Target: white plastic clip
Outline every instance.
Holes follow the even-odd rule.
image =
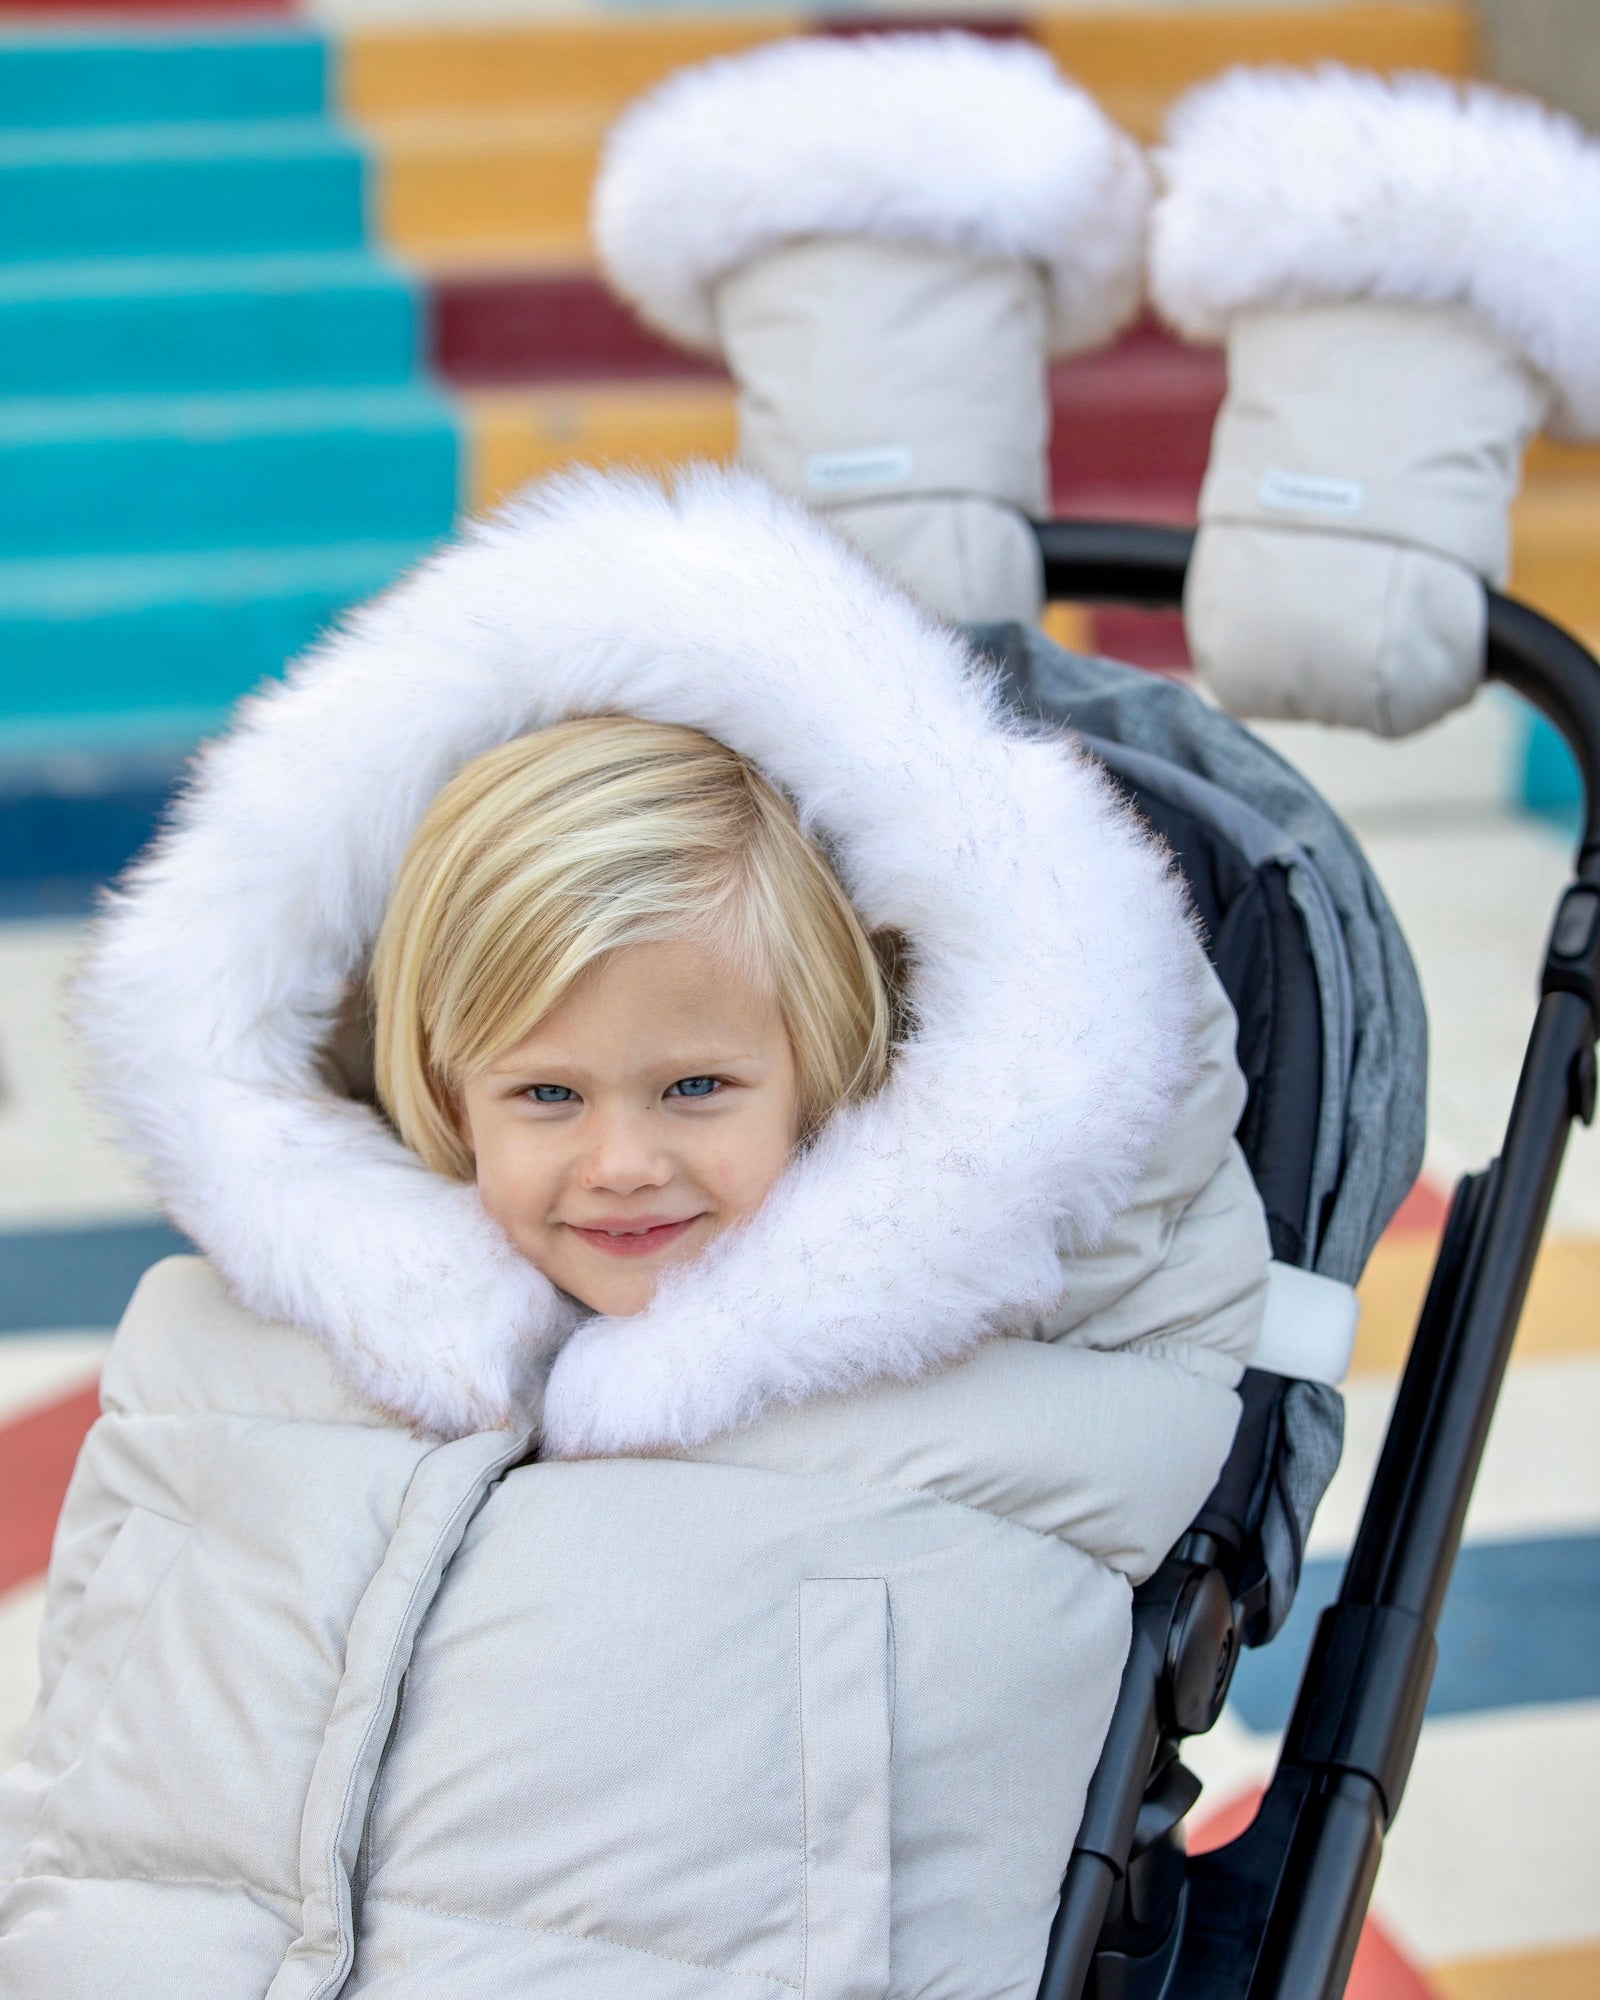
[[[1361,1305],[1353,1286],[1276,1261],[1269,1266],[1266,1307],[1251,1366],[1290,1378],[1314,1381],[1337,1387],[1349,1371]]]

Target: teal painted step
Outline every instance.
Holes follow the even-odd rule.
[[[402,389],[261,394],[206,398],[86,398],[0,405],[0,548],[10,558],[269,547],[361,540],[426,540],[450,526],[458,496],[458,425],[450,402],[420,382]]]
[[[315,119],[253,124],[174,124],[136,128],[77,129],[0,137],[0,263],[109,257],[306,252],[358,248],[364,239],[365,162],[359,146],[333,124]]]
[[[0,268],[0,397],[147,392],[170,394],[354,383],[399,384],[414,376],[423,359],[417,289],[404,275],[370,255],[337,253],[319,257],[118,260]]]
[[[195,713],[210,721],[225,707],[301,651],[347,607],[386,587],[430,545],[422,540],[138,559],[72,558],[43,563],[0,562],[0,752],[48,745],[69,752],[83,732],[115,738],[120,727],[149,733],[152,717],[164,714],[176,725]]]
[[[196,33],[176,27],[129,32],[97,23],[79,35],[28,33],[0,38],[0,128],[149,123],[188,120],[264,119],[315,116],[326,107],[328,54],[324,39],[301,32]]]

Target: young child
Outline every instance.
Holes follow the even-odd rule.
[[[585,2000],[1034,1994],[1056,1896],[1127,1649],[1129,1598],[1203,1501],[1232,1437],[1237,1375],[1258,1329],[1268,1254],[1260,1207],[1231,1135],[1243,1102],[1227,1004],[1203,963],[1167,861],[1074,748],[1006,721],[966,651],[813,521],[745,477],[700,472],[673,492],[594,478],[547,487],[364,611],[206,753],[174,824],[105,917],[80,1002],[106,1092],[204,1257],[157,1266],[127,1312],[58,1534],[28,1757],[0,1791],[0,1991],[51,2000],[529,1994]]]

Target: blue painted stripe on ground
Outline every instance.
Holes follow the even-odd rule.
[[[10,881],[0,878],[0,925],[66,918],[80,918],[93,914],[108,877],[99,873],[91,875],[36,878]]]
[[[0,1334],[59,1328],[111,1327],[118,1321],[141,1275],[154,1263],[173,1254],[193,1253],[190,1242],[166,1222],[152,1222],[0,1233]]]
[[[152,838],[186,761],[176,754],[128,760],[119,780],[81,795],[66,787],[0,793],[0,885],[8,894],[10,916],[57,914],[88,908],[95,888],[119,873]]]
[[[300,29],[179,33],[169,26],[146,33],[116,29],[100,21],[92,37],[8,32],[0,46],[0,126],[9,129],[190,120],[295,118],[315,115],[327,107],[329,58],[326,38]]]
[[[1439,1661],[1428,1708],[1429,1716],[1448,1716],[1518,1706],[1600,1699],[1600,1535],[1466,1545],[1460,1554],[1439,1631]],[[1230,1697],[1241,1719],[1254,1731],[1275,1732],[1287,1722],[1317,1615],[1336,1596],[1342,1565],[1337,1559],[1309,1563],[1284,1632],[1269,1647],[1242,1657]]]

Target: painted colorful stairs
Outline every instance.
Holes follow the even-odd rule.
[[[679,65],[803,29],[875,23],[741,14],[579,18],[493,26],[374,26],[328,35],[305,23],[0,31],[0,851],[0,897],[17,855],[33,869],[67,812],[48,767],[60,752],[182,751],[234,699],[448,529],[459,508],[490,506],[526,480],[575,459],[661,463],[732,450],[734,410],[725,378],[663,347],[607,295],[587,259],[585,208],[601,134],[625,102]],[[1474,57],[1467,11],[1451,4],[1080,12],[983,22],[986,32],[1031,34],[1146,137],[1173,94],[1231,60],[1318,59],[1463,72]],[[1220,360],[1142,327],[1115,350],[1056,371],[1055,505],[1067,513],[1190,519],[1222,380]],[[1600,632],[1600,588],[1589,552],[1600,517],[1600,457],[1541,452],[1519,517],[1518,586],[1581,628]],[[1183,664],[1177,622],[1112,612],[1068,629],[1152,666]],[[126,857],[109,818],[106,842],[77,841],[102,874]]]
[[[323,38],[305,34],[182,37],[147,31],[69,41],[0,41],[0,387],[0,717],[12,740],[47,746],[86,729],[111,743],[167,728],[178,743],[265,674],[274,672],[347,602],[376,588],[450,526],[459,497],[459,419],[427,370],[419,285],[367,244],[368,157],[327,108],[330,57]]]

